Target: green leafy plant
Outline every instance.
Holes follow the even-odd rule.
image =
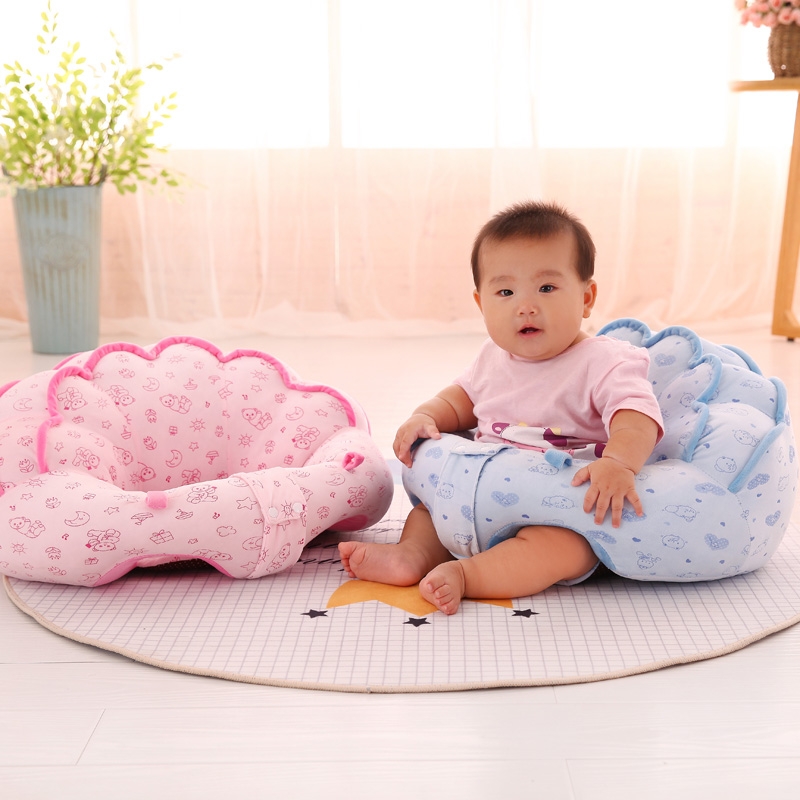
[[[161,63],[151,63],[142,68],[128,66],[116,38],[110,33],[115,52],[108,63],[95,67],[88,66],[77,42],[58,46],[58,15],[48,2],[38,40],[38,50],[45,67],[43,72],[34,72],[18,63],[4,64],[5,78],[0,87],[0,157],[5,183],[14,188],[90,185],[111,181],[121,193],[136,191],[138,183],[173,186],[179,183],[179,174],[152,163],[153,155],[166,152],[166,148],[156,144],[155,134],[175,109],[175,93],[162,97],[147,112],[139,110],[145,71],[164,69]]]

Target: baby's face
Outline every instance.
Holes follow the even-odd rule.
[[[518,237],[503,241],[485,240],[480,249],[480,288],[475,291],[475,299],[483,315],[489,335],[498,346],[518,357],[536,361],[552,358],[587,336],[581,329],[582,319],[588,317],[596,297],[595,280],[581,281],[576,270],[577,248],[572,234],[564,233],[544,239]]]

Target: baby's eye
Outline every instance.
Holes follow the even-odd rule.
[[[509,297],[514,295],[513,291],[509,289],[502,289],[498,291],[498,295],[502,297]]]
[[[554,291],[556,287],[550,284],[549,284],[541,286],[539,291],[542,293],[550,293]]]

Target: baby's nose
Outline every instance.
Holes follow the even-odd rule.
[[[538,306],[536,302],[536,298],[534,297],[523,295],[518,295],[518,314],[523,315],[536,313]]]

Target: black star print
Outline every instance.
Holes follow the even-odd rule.
[[[513,616],[516,616],[529,618],[533,615],[538,615],[539,612],[535,612],[531,609],[526,609],[522,610],[513,610]]]
[[[309,616],[310,618],[314,618],[327,615],[327,611],[322,611],[311,609],[310,608],[309,612],[303,612],[303,615]]]
[[[418,627],[422,625],[430,624],[426,618],[409,618],[407,622],[402,624],[410,624],[414,626],[414,627]]]

